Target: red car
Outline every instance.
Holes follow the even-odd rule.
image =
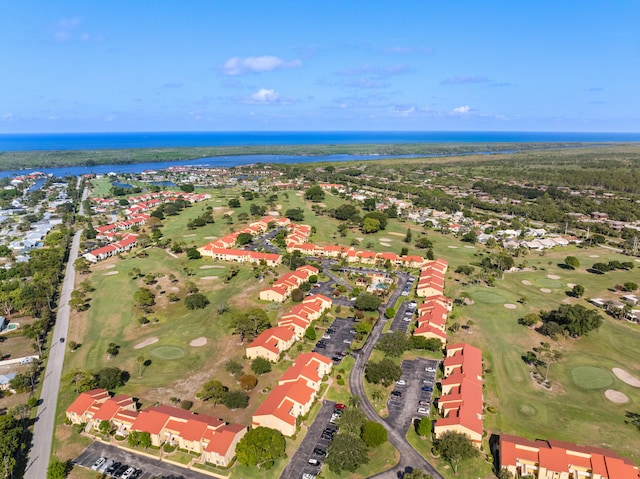
[[[341,410],[346,409],[346,405],[338,403],[334,405],[334,408],[337,409]]]

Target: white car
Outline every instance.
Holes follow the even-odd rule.
[[[121,479],[130,479],[133,474],[136,470],[135,468],[131,467],[129,467],[123,474],[121,477]]]
[[[432,367],[428,366],[425,369],[426,372],[436,372],[436,369]]]
[[[407,384],[405,380],[401,379],[396,382],[397,385],[405,385]]]
[[[421,407],[416,411],[420,414],[428,414],[429,412],[428,408],[422,407]]]
[[[101,457],[97,459],[91,467],[91,469],[95,471],[99,468],[106,462],[106,458],[105,457]]]
[[[322,339],[331,339],[331,335],[330,334],[326,334],[326,332],[322,337]]]

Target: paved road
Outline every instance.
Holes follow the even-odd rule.
[[[365,366],[370,355],[381,334],[387,320],[383,313],[386,306],[380,306],[380,317],[364,347],[356,357],[355,363],[350,375],[349,382],[351,393],[360,398],[360,407],[369,419],[383,425],[388,432],[388,438],[391,443],[399,452],[401,456],[399,463],[394,468],[371,477],[383,479],[397,479],[399,472],[404,471],[406,467],[419,468],[430,474],[436,479],[443,479],[442,475],[421,455],[409,444],[404,435],[389,426],[378,414],[369,402],[365,393],[363,382]],[[402,285],[398,285],[397,289],[393,292],[387,304],[394,305],[403,290]]]
[[[61,293],[58,305],[58,310],[41,393],[41,403],[39,407],[35,424],[32,443],[29,454],[29,459],[25,473],[25,477],[32,478],[46,478],[51,451],[56,409],[64,357],[70,312],[69,303],[71,293],[74,287],[75,272],[74,263],[77,258],[82,230],[78,230],[73,238]],[[60,343],[60,338],[65,338],[65,343]]]

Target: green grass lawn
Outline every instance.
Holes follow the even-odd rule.
[[[472,305],[456,308],[456,321],[473,320],[474,324],[470,331],[460,330],[452,340],[468,342],[482,348],[485,370],[485,402],[497,409],[497,415],[485,415],[485,429],[494,432],[504,432],[532,438],[551,438],[613,449],[639,463],[640,457],[628,435],[638,435],[637,430],[624,423],[626,410],[637,411],[640,406],[640,390],[624,384],[611,373],[611,368],[620,367],[640,378],[640,363],[636,353],[640,332],[639,326],[603,316],[603,327],[583,338],[551,341],[531,329],[519,325],[516,320],[529,312],[554,309],[563,303],[578,303],[588,306],[585,300],[568,297],[569,284],[582,284],[587,292],[585,296],[610,297],[614,295],[609,289],[633,276],[634,272],[616,272],[599,275],[588,273],[585,268],[596,261],[629,260],[603,249],[564,248],[549,252],[542,256],[531,254],[523,259],[537,271],[509,273],[492,288],[481,286],[464,285],[463,279],[449,283],[455,298],[464,292],[476,302]],[[549,378],[553,386],[552,391],[547,391],[534,384],[529,375],[529,368],[520,357],[542,341],[548,341],[564,355],[560,361],[551,365]],[[625,405],[617,405],[606,399],[603,392],[608,388],[624,392],[631,401]],[[568,270],[559,266],[567,255],[577,256],[582,266],[576,270]],[[506,309],[499,303],[513,303],[517,309]],[[539,288],[549,288],[551,292],[542,292]],[[517,302],[525,297],[524,305]],[[600,258],[589,258],[596,253]]]

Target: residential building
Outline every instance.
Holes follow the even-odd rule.
[[[500,469],[507,469],[517,477],[531,476],[536,479],[638,479],[639,475],[638,467],[631,461],[610,450],[587,446],[582,446],[562,441],[538,439],[530,440],[520,437],[501,434],[493,452],[498,462]]]

